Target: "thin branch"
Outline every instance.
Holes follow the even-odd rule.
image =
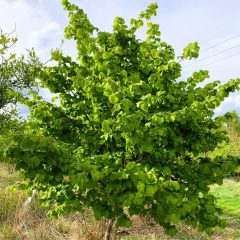
[[[5,33],[7,37],[10,37],[16,30],[16,22],[14,25],[14,30],[12,31],[13,32]]]

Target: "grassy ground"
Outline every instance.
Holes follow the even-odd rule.
[[[240,182],[237,181],[233,179],[227,179],[226,181],[225,179],[223,186],[214,185],[212,188],[212,193],[216,196],[218,204],[223,210],[224,215],[231,217],[233,217],[240,220]]]
[[[51,240],[75,240],[79,239],[94,240],[101,239],[106,225],[105,221],[96,222],[93,218],[91,212],[87,212],[84,214],[74,214],[63,217],[57,220],[51,220],[46,217],[46,212],[42,208],[38,206],[36,202],[27,211],[22,209],[23,203],[28,197],[24,191],[12,191],[9,186],[19,180],[16,172],[12,170],[11,166],[4,164],[0,164],[0,240]],[[197,232],[189,227],[183,225],[179,227],[179,232],[176,237],[170,238],[165,235],[161,227],[157,226],[152,226],[148,220],[136,218],[133,219],[134,224],[131,229],[123,229],[115,230],[113,239],[132,240],[159,240],[172,239],[185,240],[200,239],[205,240],[236,239],[240,239],[240,182],[235,179],[227,179],[222,186],[213,185],[211,189],[212,193],[217,197],[218,205],[223,209],[224,217],[227,221],[227,227],[224,229],[216,229],[214,235],[210,237],[204,234]]]

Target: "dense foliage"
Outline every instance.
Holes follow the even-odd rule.
[[[208,71],[202,70],[195,72],[186,80],[181,80],[181,64],[176,60],[173,48],[161,40],[159,26],[151,22],[151,17],[157,14],[157,4],[152,4],[135,19],[131,19],[129,27],[121,17],[114,19],[113,32],[103,32],[92,25],[83,10],[65,0],[63,0],[63,7],[68,11],[70,22],[65,31],[66,39],[75,39],[78,56],[75,60],[58,50],[51,54],[56,63],[39,72],[39,86],[46,88],[58,96],[51,102],[44,101],[37,91],[31,91],[32,97],[22,97],[22,102],[30,108],[30,120],[28,128],[23,134],[16,136],[16,143],[7,150],[17,168],[22,170],[29,186],[42,192],[41,197],[44,205],[50,207],[52,216],[73,211],[83,211],[87,206],[93,209],[96,219],[104,218],[116,220],[116,226],[131,226],[130,215],[149,216],[164,227],[169,234],[173,234],[177,223],[182,220],[202,230],[207,230],[222,223],[217,216],[218,210],[215,204],[215,198],[209,192],[209,185],[215,183],[221,184],[223,178],[237,166],[239,160],[232,156],[209,158],[205,153],[212,151],[227,137],[221,126],[225,117],[214,118],[214,109],[232,92],[239,89],[240,79],[233,79],[222,85],[217,80],[201,87],[197,84],[208,78]],[[183,51],[181,59],[190,59],[198,57],[199,45],[191,42]],[[141,40],[136,37],[136,31],[144,26],[147,28],[146,39]]]

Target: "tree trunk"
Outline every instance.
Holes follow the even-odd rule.
[[[114,221],[112,218],[109,222],[105,233],[104,240],[110,240],[111,232],[113,227]]]
[[[31,204],[36,197],[37,199],[37,191],[35,190],[32,191],[32,196],[31,197],[27,197],[29,198],[24,202],[23,207],[25,210],[29,209]]]

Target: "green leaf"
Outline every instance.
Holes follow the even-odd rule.
[[[118,103],[118,99],[119,100],[117,96],[115,95],[117,94],[112,94],[114,95],[109,96],[109,99],[110,103],[114,104]]]
[[[116,227],[124,227],[128,228],[132,226],[132,222],[131,221],[126,215],[123,215],[119,217],[118,218],[116,222]]]
[[[180,218],[178,214],[176,213],[174,213],[169,216],[170,220],[173,224],[178,224],[180,222]]]
[[[145,192],[145,184],[142,182],[138,182],[137,186],[137,190],[140,192]]]
[[[116,54],[122,55],[123,53],[123,49],[119,46],[118,46],[114,49]]]
[[[172,181],[172,185],[175,190],[180,190],[180,185],[178,181]]]
[[[91,172],[92,178],[94,181],[97,181],[103,177],[103,174],[99,171],[93,171]]]
[[[135,167],[135,163],[133,162],[128,162],[125,168],[127,172],[128,171],[131,170]]]
[[[156,185],[150,186],[152,185],[146,185],[146,189],[145,196],[153,197],[156,192],[157,192],[158,188],[158,186]]]
[[[199,52],[200,48],[197,42],[194,42],[189,44],[183,49],[183,53],[181,57],[181,58],[185,59],[189,59],[191,60],[193,58],[197,58],[199,56]]]

